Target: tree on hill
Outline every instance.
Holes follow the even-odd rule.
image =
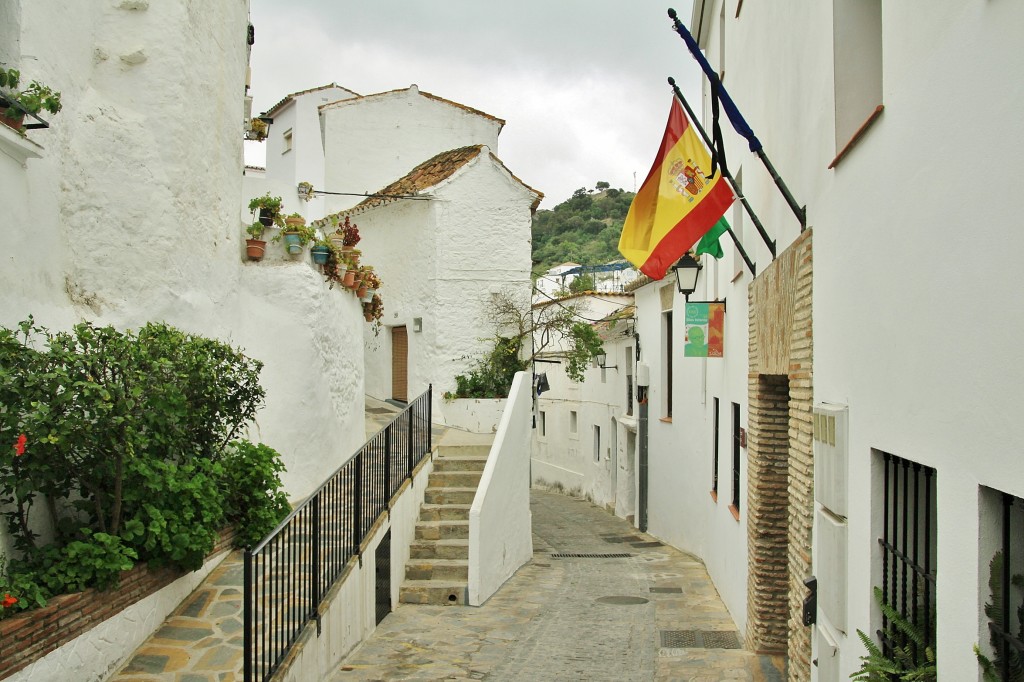
[[[549,210],[536,211],[533,221],[533,243],[534,277],[563,262],[574,262],[589,265],[609,262],[620,258],[617,248],[619,236],[634,193],[612,188],[604,181],[600,181],[595,185],[603,193],[591,195],[586,188],[578,188],[569,199]]]

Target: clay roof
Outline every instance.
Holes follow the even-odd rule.
[[[350,93],[359,98],[358,94],[335,83],[329,84],[313,88],[292,93],[286,96],[265,112],[264,116],[271,116],[279,109],[296,97],[318,91],[333,88],[338,88]]]
[[[413,195],[435,186],[447,179],[479,155],[485,145],[473,145],[443,152],[420,164],[403,177],[375,193],[377,195]],[[347,214],[357,213],[396,200],[385,196],[370,196],[351,209],[346,209],[331,216],[327,216],[314,222],[316,226],[326,224],[332,217],[341,218]],[[538,195],[531,210],[535,209],[544,195],[531,188],[509,172],[514,179],[532,192]],[[508,171],[498,158],[492,153],[491,158]]]
[[[460,103],[437,96],[431,93],[419,90],[416,86],[410,86],[410,88],[404,88],[375,93],[363,96],[358,95],[355,97],[328,103],[321,105],[321,109],[341,104],[352,104],[370,99],[391,95],[401,92],[408,92],[411,88],[416,88],[415,92],[422,96],[463,110],[468,112],[496,122],[502,127],[505,125],[505,120],[494,116]]]

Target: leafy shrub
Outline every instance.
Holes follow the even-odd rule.
[[[81,591],[89,587],[95,587],[102,590],[118,585],[120,572],[131,569],[138,556],[134,550],[124,545],[120,537],[102,533],[93,533],[89,528],[82,528],[81,539],[72,541],[62,546],[52,544],[42,548],[23,567],[23,576],[30,568],[51,595]]]
[[[445,398],[507,398],[515,373],[526,369],[528,363],[520,359],[521,338],[513,338],[497,337],[493,349],[476,363],[468,374],[455,376],[456,390],[454,395],[448,394]]]
[[[236,441],[228,450],[223,462],[224,509],[227,519],[237,527],[237,546],[251,548],[277,526],[291,510],[279,476],[285,469],[278,452],[268,446],[244,441]]]

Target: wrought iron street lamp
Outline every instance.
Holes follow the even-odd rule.
[[[677,280],[677,284],[679,292],[685,295],[687,301],[690,294],[695,292],[698,275],[703,266],[694,258],[690,252],[686,252],[673,267]]]

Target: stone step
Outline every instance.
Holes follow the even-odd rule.
[[[486,466],[487,458],[475,456],[450,456],[448,457],[439,457],[434,460],[434,465],[433,472],[448,472],[465,471],[482,472]]]
[[[486,444],[472,445],[442,445],[437,447],[437,453],[438,457],[454,457],[458,456],[467,457],[482,457],[486,458],[489,454],[491,447],[491,443]]]
[[[456,505],[471,505],[476,495],[476,487],[433,488],[429,487],[425,490],[424,499],[424,504],[445,505],[451,504]]]
[[[471,504],[430,504],[424,503],[421,507],[419,521],[426,521],[457,520],[463,521],[468,520],[471,507]]]
[[[423,540],[413,541],[410,545],[410,561],[425,559],[451,559],[468,560],[469,554],[469,539],[449,539],[451,540],[429,541]]]
[[[435,540],[468,539],[469,535],[469,521],[421,521],[417,522],[415,536],[416,540]]]
[[[399,602],[404,603],[438,605],[467,605],[467,582],[431,580],[429,581],[410,581],[403,583],[400,589]]]
[[[419,559],[407,561],[406,566],[405,581],[428,581],[432,580],[468,582],[468,560],[462,559],[432,559],[428,560]]]
[[[481,477],[482,471],[471,472],[463,471],[448,472],[442,471],[432,471],[428,479],[427,488],[477,488]]]

